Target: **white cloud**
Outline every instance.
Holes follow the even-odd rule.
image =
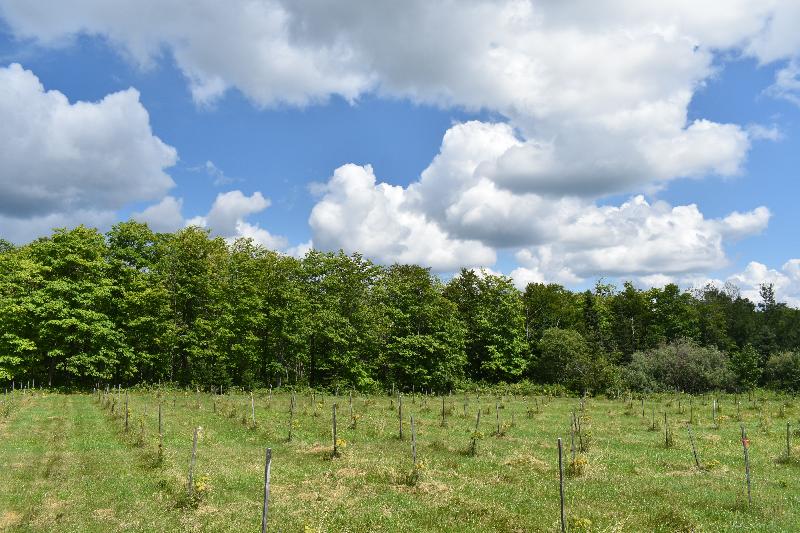
[[[178,0],[86,0],[53,4],[44,0],[7,0],[1,9],[13,33],[57,45],[80,33],[103,35],[141,65],[151,65],[166,49],[190,81],[196,101],[208,103],[233,86],[259,105],[308,104],[336,94],[350,100],[370,92],[436,104],[498,111],[519,129],[523,143],[497,162],[495,183],[517,191],[590,195],[633,190],[644,183],[709,173],[728,175],[739,171],[749,147],[748,134],[738,126],[701,120],[687,125],[687,107],[696,88],[714,73],[714,51],[730,51],[768,62],[795,57],[800,51],[800,40],[793,29],[798,9],[795,0],[772,0],[755,4],[747,0],[714,0],[698,5],[688,0],[637,1],[628,0],[560,2],[501,0],[384,3],[339,2],[334,6],[307,0],[234,0],[224,3],[201,0],[188,9]]]
[[[383,262],[419,262],[441,270],[494,264],[496,248],[520,248],[518,278],[572,281],[603,273],[644,277],[681,275],[717,268],[726,263],[723,241],[762,232],[770,217],[767,208],[707,220],[696,206],[672,206],[635,195],[681,177],[732,176],[742,171],[752,141],[775,137],[763,129],[688,118],[688,107],[696,90],[715,74],[715,53],[751,56],[762,62],[789,61],[771,92],[790,100],[797,92],[796,56],[800,50],[796,0],[714,0],[700,3],[690,0],[625,0],[561,2],[506,0],[319,3],[311,0],[234,0],[224,3],[200,0],[190,10],[179,0],[89,0],[55,3],[42,0],[5,0],[1,10],[13,34],[56,46],[81,33],[103,36],[139,64],[148,67],[166,50],[185,75],[198,104],[211,104],[228,89],[237,88],[258,106],[305,105],[339,95],[350,101],[369,93],[421,102],[498,113],[507,124],[473,122],[454,126],[445,135],[440,153],[415,182],[406,188],[378,182],[369,166],[342,165],[319,191],[322,196],[309,217],[315,246],[360,251]],[[244,224],[245,217],[267,207],[265,198],[238,196],[220,198],[207,216],[194,219],[229,235],[258,232]],[[634,194],[620,206],[599,206],[596,201],[613,193]]]
[[[645,287],[657,287],[662,288],[669,284],[676,283],[675,277],[663,274],[650,274],[652,275],[639,276],[638,281]]]
[[[796,105],[800,106],[800,61],[794,59],[785,66],[776,72],[774,84],[767,89],[766,93],[774,97],[786,100]]]
[[[384,183],[377,184],[372,167],[349,164],[336,169],[324,189],[324,195],[312,210],[309,220],[313,233],[314,245],[322,249],[343,249],[348,252],[359,252],[384,263],[416,263],[429,266],[439,271],[449,271],[465,266],[479,266],[495,263],[495,255],[492,249],[476,241],[453,239],[435,223],[409,205],[406,189]]]
[[[305,256],[308,252],[314,248],[313,241],[310,240],[303,243],[288,247],[283,251],[288,255],[297,258],[301,258]]]
[[[419,181],[411,184],[407,190],[408,208],[420,211],[454,237],[467,240],[478,240],[488,245],[501,247],[542,242],[552,233],[560,211],[573,209],[579,203],[572,199],[552,199],[530,194],[519,194],[501,188],[488,176],[491,165],[508,150],[521,145],[508,124],[494,124],[472,121],[454,125],[445,133],[439,153],[421,175]]]
[[[736,213],[724,219],[706,219],[695,205],[671,206],[664,202],[649,203],[640,195],[619,206],[586,206],[559,227],[559,235],[552,243],[532,250],[524,249],[516,255],[523,268],[534,269],[547,278],[569,283],[595,276],[645,276],[683,274],[705,272],[723,267],[727,262],[723,246],[724,237],[733,232],[739,237],[761,231],[769,214],[766,209],[759,208],[750,213]]]
[[[733,238],[739,238],[758,234],[765,230],[771,217],[770,211],[765,207],[761,206],[749,212],[744,213],[734,212],[725,217],[720,223],[720,231],[723,236]]]
[[[288,242],[284,236],[274,235],[257,224],[252,224],[239,219],[236,224],[234,238],[250,238],[256,243],[272,250],[282,250],[287,246]]]
[[[188,170],[197,171],[201,171],[205,173],[213,179],[213,185],[216,186],[228,185],[237,180],[229,176],[213,162],[208,160],[202,165],[192,167]]]
[[[772,269],[761,263],[753,261],[748,264],[744,270],[728,277],[727,281],[737,286],[741,291],[741,295],[756,303],[761,300],[759,293],[761,284],[773,284],[777,300],[784,302],[794,307],[800,307],[800,259],[792,259],[783,264],[780,270]]]
[[[18,36],[34,38],[45,44],[60,45],[80,33],[105,36],[135,62],[144,67],[151,67],[164,50],[169,51],[189,82],[194,99],[199,103],[211,103],[229,88],[235,86],[257,103],[264,105],[279,102],[301,105],[337,94],[352,98],[371,84],[369,77],[351,66],[350,53],[346,46],[331,43],[321,47],[310,46],[290,36],[290,13],[280,3],[273,1],[236,0],[230,3],[202,0],[189,5],[179,0],[104,1],[82,0],[78,2],[12,1],[3,3],[2,13]]]
[[[269,207],[271,203],[269,199],[264,197],[258,190],[248,197],[238,189],[218,194],[209,211],[205,216],[196,216],[186,221],[185,225],[195,225],[211,229],[212,234],[219,235],[231,240],[242,237],[251,239],[255,242],[270,249],[283,249],[287,244],[285,237],[273,235],[259,225],[245,221],[249,216],[263,211]]]
[[[175,149],[165,144],[152,133],[147,112],[141,104],[137,90],[130,89],[108,95],[98,102],[71,102],[59,91],[46,91],[36,76],[16,63],[0,69],[0,216],[4,217],[3,234],[18,241],[29,232],[19,230],[30,220],[32,225],[50,220],[74,220],[77,213],[100,213],[113,212],[129,202],[161,198],[175,183],[163,170],[174,164],[177,158]]]
[[[645,183],[713,173],[730,176],[741,168],[749,146],[748,134],[738,126],[701,120],[687,125],[687,108],[695,89],[713,74],[714,50],[733,50],[768,61],[794,56],[800,49],[789,22],[794,10],[791,0],[773,1],[756,6],[746,0],[705,2],[702,8],[689,0],[646,2],[615,0],[601,8],[593,2],[528,2],[520,0],[478,0],[470,3],[410,1],[399,4],[344,2],[331,6],[310,1],[234,0],[230,2],[198,1],[189,9],[179,0],[86,0],[53,4],[42,0],[7,0],[1,9],[14,34],[56,46],[81,33],[103,35],[141,65],[150,65],[167,49],[189,80],[196,101],[207,104],[234,86],[259,105],[304,105],[337,94],[351,101],[368,92],[442,105],[494,110],[507,117],[520,133],[520,140],[498,161],[492,177],[497,186],[515,191],[592,196],[615,192],[637,192]]]
[[[784,136],[782,131],[776,125],[768,126],[760,124],[749,124],[746,129],[749,137],[754,140],[768,140],[777,142],[783,140]]]
[[[257,191],[248,197],[238,189],[218,194],[207,214],[185,219],[182,213],[183,200],[168,196],[156,204],[149,206],[141,212],[132,214],[132,218],[147,223],[154,231],[172,232],[186,226],[198,226],[210,229],[212,234],[221,236],[230,241],[240,238],[251,238],[256,243],[274,250],[284,249],[288,243],[284,237],[272,234],[258,224],[246,221],[249,216],[263,211],[270,206],[270,200]]]
[[[184,219],[182,213],[183,200],[180,198],[175,198],[171,196],[165,196],[159,203],[149,206],[141,212],[137,212],[132,214],[131,218],[138,221],[147,223],[152,230],[158,232],[172,232],[176,231],[185,225]]]
[[[205,224],[221,235],[231,235],[235,234],[237,227],[247,216],[263,211],[269,207],[271,202],[258,191],[249,196],[244,195],[239,189],[218,194],[209,212],[204,218]]]
[[[734,212],[721,219],[706,219],[696,205],[673,206],[661,201],[651,203],[638,195],[619,206],[599,206],[590,200],[571,197],[552,198],[531,193],[515,193],[500,188],[485,174],[494,157],[516,142],[508,125],[471,122],[453,126],[445,135],[440,152],[422,173],[420,179],[405,188],[378,182],[370,166],[341,166],[321,189],[324,195],[313,209],[310,220],[315,245],[325,249],[360,251],[382,262],[416,262],[444,271],[466,266],[491,266],[494,262],[494,248],[524,247],[515,254],[519,267],[511,273],[516,280],[548,280],[572,285],[592,276],[644,276],[701,273],[727,265],[723,241],[763,232],[771,215],[765,206],[744,213]]]

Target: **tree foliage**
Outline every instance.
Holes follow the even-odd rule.
[[[697,393],[712,390],[725,390],[732,387],[734,377],[729,367],[728,357],[714,347],[703,347],[688,339],[680,339],[671,343],[634,354],[628,371],[635,376],[640,387],[658,390],[678,390],[693,393]]]
[[[520,291],[508,277],[465,268],[446,282],[426,269],[415,265],[378,266],[360,255],[312,250],[300,259],[266,249],[249,240],[226,241],[194,226],[169,234],[155,233],[145,224],[130,221],[117,224],[105,235],[87,227],[54,230],[50,236],[19,246],[0,239],[0,381],[24,380],[83,387],[98,383],[172,383],[200,386],[310,385],[320,387],[450,389],[467,380],[490,383],[529,380],[560,384],[577,392],[622,388],[703,390],[728,387],[746,389],[763,384],[797,391],[795,356],[800,352],[800,311],[777,301],[773,286],[763,285],[758,303],[742,297],[734,286],[708,286],[687,293],[674,285],[643,290],[628,282],[620,289],[602,280],[593,289],[575,293],[558,284],[531,283]]]

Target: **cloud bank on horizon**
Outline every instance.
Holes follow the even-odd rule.
[[[81,35],[100,37],[135,65],[147,70],[168,54],[183,74],[198,108],[213,107],[229,91],[239,91],[257,108],[323,106],[334,95],[355,103],[366,94],[440,107],[489,111],[496,120],[456,122],[444,135],[437,156],[407,186],[383,182],[370,165],[346,164],[332,170],[325,181],[312,186],[317,200],[308,217],[312,240],[291,249],[317,248],[360,252],[382,263],[414,262],[444,273],[464,267],[494,266],[500,251],[512,252],[517,264],[509,273],[517,282],[550,281],[573,285],[600,276],[633,277],[646,284],[713,280],[708,274],[730,264],[725,245],[762,233],[771,221],[770,206],[757,205],[716,218],[705,216],[696,204],[674,205],[652,198],[676,180],[741,176],[754,143],[777,141],[781,133],[768,124],[719,123],[705,118],[689,119],[689,107],[695,93],[722,68],[716,58],[728,54],[782,65],[765,95],[800,105],[800,3],[792,0],[633,1],[625,0],[555,2],[513,0],[336,2],[260,0],[197,1],[190,10],[179,0],[77,0],[54,3],[41,0],[0,0],[0,15],[14,35],[48,49],[70,46]],[[220,192],[205,216],[184,217],[182,199],[173,196],[169,169],[178,162],[178,151],[157,138],[135,88],[113,93],[96,102],[72,102],[55,88],[45,89],[34,73],[13,62],[0,70],[0,229],[15,240],[27,240],[61,224],[111,224],[121,206],[134,201],[152,202],[133,216],[164,232],[196,223],[228,238],[249,237],[269,247],[290,251],[288,240],[247,219],[271,206],[264,193]],[[762,281],[773,282],[784,300],[800,305],[800,260],[791,259],[777,271],[755,261],[728,277],[752,297]]]

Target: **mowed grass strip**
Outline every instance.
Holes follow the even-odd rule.
[[[8,428],[9,436],[0,443],[0,454],[6,477],[0,489],[0,507],[8,517],[4,528],[10,531],[172,531],[184,529],[182,516],[164,496],[159,477],[141,465],[126,444],[119,439],[114,428],[92,402],[90,395],[58,395],[44,394],[33,399],[30,407],[21,412],[11,420]]]
[[[582,413],[579,399],[469,395],[466,417],[461,396],[445,397],[445,425],[441,424],[441,398],[404,397],[404,438],[399,439],[398,400],[384,396],[354,396],[352,423],[347,395],[297,394],[292,441],[288,442],[290,394],[256,392],[254,426],[249,394],[212,395],[189,392],[129,392],[129,430],[124,432],[124,393],[118,397],[113,418],[92,395],[42,395],[11,416],[0,444],[3,466],[9,465],[11,482],[0,489],[0,507],[14,518],[14,531],[112,531],[251,531],[260,527],[264,448],[273,448],[270,524],[271,531],[558,531],[558,481],[556,437],[564,438],[567,466],[572,461],[570,428],[573,409],[580,418],[585,451],[577,454],[580,468],[569,471],[566,481],[567,515],[571,531],[783,531],[800,529],[800,462],[785,460],[785,423],[800,426],[796,402],[785,396],[741,404],[742,421],[737,421],[734,396],[720,396],[717,425],[711,420],[712,397],[694,398],[693,431],[703,471],[696,470],[685,426],[689,416],[687,398],[679,406],[670,395],[647,398],[645,417],[636,403],[630,408],[625,400],[587,399]],[[747,506],[739,423],[748,427],[754,503]],[[187,473],[194,427],[200,427],[193,500],[187,499]],[[331,458],[331,402],[336,401],[340,457]],[[412,476],[409,416],[415,415],[419,470]],[[162,404],[164,428],[164,461],[157,457],[158,402]],[[666,410],[674,443],[665,445],[663,414]],[[473,432],[478,408],[482,411],[479,433]],[[468,455],[472,437],[477,440],[477,455]]]

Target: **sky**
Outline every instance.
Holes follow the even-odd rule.
[[[685,288],[730,282],[755,301],[760,283],[773,283],[779,299],[800,306],[800,234],[797,230],[800,156],[800,8],[798,0],[677,0],[383,1],[245,0],[184,2],[176,0],[0,0],[0,237],[20,244],[50,233],[53,228],[85,224],[105,231],[118,221],[136,219],[161,232],[198,224],[229,240],[246,236],[272,249],[299,256],[309,249],[357,251],[379,263],[419,263],[446,277],[463,267],[510,275],[520,288],[530,282],[554,282],[579,290],[599,280],[632,281],[642,288],[676,282]]]

